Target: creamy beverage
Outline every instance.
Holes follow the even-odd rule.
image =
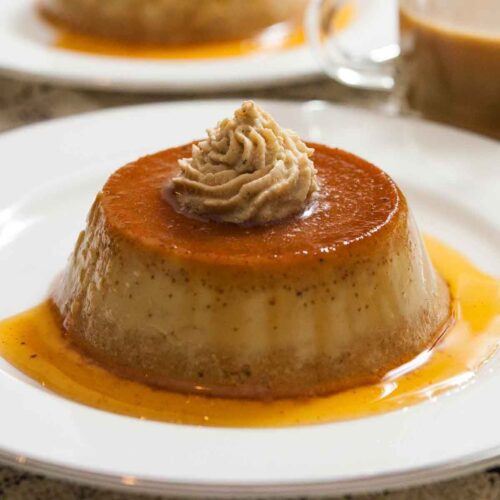
[[[402,56],[400,60],[400,76],[405,90],[406,102],[413,109],[421,112],[428,117],[468,128],[500,138],[500,0],[408,0],[401,2],[400,15]]]

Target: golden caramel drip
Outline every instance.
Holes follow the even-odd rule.
[[[364,417],[410,406],[463,386],[475,376],[478,370],[495,352],[500,342],[500,281],[481,272],[456,251],[433,239],[427,238],[426,243],[434,265],[449,284],[454,299],[455,323],[442,340],[433,350],[423,353],[412,362],[390,373],[380,383],[356,388],[326,397],[303,400],[256,401],[221,399],[171,393],[120,378],[87,359],[71,347],[62,333],[58,318],[50,303],[46,302],[28,311],[0,323],[0,355],[17,368],[54,392],[70,399],[99,409],[140,418],[174,423],[234,427],[276,427],[336,421]]]
[[[305,36],[301,27],[285,30],[275,35],[270,30],[253,38],[216,42],[195,43],[182,45],[166,45],[144,44],[108,39],[68,30],[51,17],[42,12],[43,17],[57,29],[57,36],[54,43],[55,47],[65,50],[96,55],[129,58],[178,60],[191,59],[206,59],[238,57],[286,50],[300,46],[305,43]]]

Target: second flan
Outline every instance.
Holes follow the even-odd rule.
[[[41,0],[40,5],[43,13],[58,24],[71,30],[109,39],[144,44],[181,44],[244,39],[258,35],[261,31],[278,23],[300,23],[308,0],[119,0]]]

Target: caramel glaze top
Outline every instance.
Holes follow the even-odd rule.
[[[302,215],[268,225],[252,227],[194,219],[178,212],[164,197],[164,189],[173,175],[178,173],[177,160],[191,155],[191,144],[173,148],[140,159],[125,166],[114,173],[105,184],[102,194],[102,204],[108,228],[113,233],[145,248],[172,258],[176,257],[200,264],[255,267],[320,262],[360,251],[375,238],[392,233],[391,228],[400,218],[407,219],[407,207],[403,196],[392,179],[379,168],[348,152],[313,143],[307,145],[315,149],[313,160],[318,173],[319,189],[317,196]]]

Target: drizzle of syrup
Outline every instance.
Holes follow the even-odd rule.
[[[456,251],[433,239],[426,237],[426,244],[434,264],[439,272],[448,282],[453,298],[456,321],[438,345],[420,355],[411,362],[388,373],[380,383],[364,386],[319,398],[268,401],[264,402],[210,398],[202,396],[171,393],[121,378],[93,363],[71,347],[63,335],[57,315],[48,301],[28,311],[0,323],[0,355],[17,368],[47,388],[67,398],[99,409],[140,418],[175,423],[235,427],[274,427],[329,422],[364,417],[408,407],[462,387],[475,378],[477,372],[494,354],[500,342],[500,281],[483,273]]]
[[[55,48],[77,52],[105,56],[132,58],[173,60],[227,58],[244,56],[281,51],[301,46],[305,43],[305,36],[302,28],[284,24],[269,28],[256,37],[238,40],[184,44],[163,44],[143,44],[109,39],[69,30],[63,25],[42,11],[41,16],[56,29],[57,35],[54,44]]]

